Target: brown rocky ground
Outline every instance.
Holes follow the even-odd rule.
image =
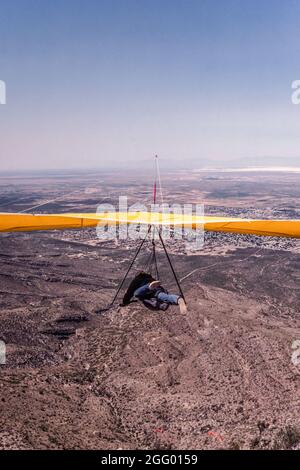
[[[299,337],[299,254],[253,248],[235,249],[225,255],[186,256],[173,255],[180,277],[197,270],[183,281],[189,307],[188,316],[182,317],[174,306],[165,313],[150,312],[136,303],[124,309],[118,307],[99,316],[94,310],[109,301],[114,287],[124,271],[126,261],[133,251],[123,246],[114,249],[107,243],[95,247],[83,242],[62,241],[56,236],[41,234],[23,235],[1,236],[0,253],[0,295],[1,309],[0,338],[7,343],[7,364],[1,366],[0,391],[0,448],[5,449],[74,449],[119,449],[138,448],[207,449],[226,448],[243,449],[298,448],[300,441],[300,423],[299,368],[291,363],[292,342]]]

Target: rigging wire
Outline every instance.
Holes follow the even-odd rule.
[[[159,163],[158,155],[155,156],[156,169],[156,173],[159,187],[161,203],[163,207],[164,204],[164,201],[162,188],[160,172]]]
[[[117,288],[114,296],[108,307],[98,310],[98,314],[108,310],[112,308],[138,256],[149,235],[152,239],[152,249],[149,255],[144,264],[144,270],[152,275],[153,269],[157,279],[159,279],[159,275],[156,251],[155,230],[158,234],[158,237],[164,251],[172,273],[173,275],[180,293],[181,297],[185,300],[184,294],[181,287],[178,277],[174,268],[161,234],[161,228],[158,228],[151,224],[148,225],[148,230],[145,237],[144,237],[135,253],[125,274],[119,284]],[[157,161],[158,159],[157,155],[155,156],[156,166],[156,171],[155,178],[153,186],[153,203],[155,206],[157,195],[157,181],[159,181],[159,184],[161,199],[163,202],[162,188],[160,180],[159,169]]]

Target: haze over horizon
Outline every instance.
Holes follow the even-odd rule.
[[[13,170],[81,168],[149,168],[153,154],[159,154],[162,168],[235,168],[252,166],[267,167],[297,167],[300,163],[300,107],[291,103],[291,82],[299,78],[299,25],[300,3],[296,0],[284,2],[277,0],[231,0],[221,3],[217,1],[145,0],[108,1],[56,0],[42,4],[32,0],[1,1],[0,34],[0,79],[5,81],[7,89],[7,104],[0,107],[1,170]]]

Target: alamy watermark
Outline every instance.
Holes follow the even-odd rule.
[[[97,226],[97,237],[103,240],[137,240],[145,238],[148,232],[150,227],[154,228],[153,235],[157,238],[161,235],[164,240],[183,240],[190,250],[197,250],[203,247],[204,243],[204,226],[203,222],[204,210],[203,204],[174,204],[170,205],[166,204],[152,204],[150,208],[145,205],[139,203],[129,206],[127,196],[120,196],[117,206],[110,204],[100,204],[97,209],[97,213],[99,216],[99,222]]]
[[[292,348],[293,352],[291,358],[292,363],[296,366],[300,365],[300,340],[295,340],[292,344]]]
[[[0,80],[0,105],[5,105],[6,103],[6,83],[2,80]]]
[[[300,104],[300,80],[294,80],[292,83],[291,87],[294,91],[292,92],[291,99],[292,103],[296,105]]]
[[[0,365],[2,365],[6,364],[6,345],[4,341],[0,340]]]

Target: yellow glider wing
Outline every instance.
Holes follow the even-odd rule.
[[[149,212],[110,212],[102,214],[87,213],[41,214],[0,213],[0,232],[19,232],[53,230],[58,230],[79,229],[101,225],[132,224],[156,225],[181,227],[196,229],[197,227],[202,228],[206,231],[229,232],[234,233],[284,237],[300,238],[300,220],[282,220],[278,219],[264,220],[206,216],[198,216]]]

